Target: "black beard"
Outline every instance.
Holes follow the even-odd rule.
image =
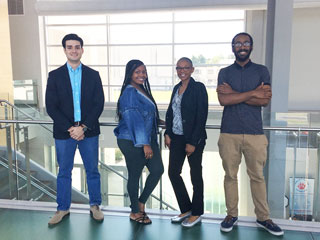
[[[236,60],[236,61],[243,62],[244,62],[249,59],[252,49],[248,50],[240,50],[236,52],[234,52],[234,53]],[[239,53],[242,52],[243,52],[243,51],[247,53],[248,54],[244,56],[240,56]]]

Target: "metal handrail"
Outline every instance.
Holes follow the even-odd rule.
[[[320,132],[320,128],[302,127],[280,127],[266,126],[262,129],[269,131],[295,131],[300,132],[304,131],[313,132]],[[0,125],[1,123],[12,124],[18,123],[31,124],[47,124],[49,125],[54,123],[52,121],[38,120],[0,120]],[[107,126],[109,127],[116,126],[119,124],[116,122],[107,122],[101,121],[99,126]],[[99,163],[102,164],[104,168],[106,168],[115,173],[124,179],[126,179],[127,178],[102,162]],[[207,124],[205,129],[214,129],[219,130],[221,126],[217,124],[216,125],[212,124]],[[151,196],[153,197],[159,201],[163,204],[169,207],[174,209],[173,207],[166,203],[162,201],[162,196],[161,194],[159,198],[153,195]],[[158,126],[163,130],[166,127],[163,125]],[[294,162],[296,163],[296,155],[294,158]],[[320,176],[319,178],[319,186],[320,184]],[[319,168],[320,170],[320,166],[319,164]],[[295,180],[295,175],[294,178]]]
[[[22,104],[18,104],[21,105],[26,106],[28,110],[29,109],[30,109],[34,112],[40,115],[41,117],[41,115],[40,111],[32,106],[28,105],[30,104],[24,103]]]
[[[278,131],[305,131],[316,132],[320,132],[320,128],[302,127],[277,127],[269,126],[265,126],[264,125],[263,130]],[[1,121],[0,119],[0,123],[10,123],[35,124],[41,124],[52,125],[54,121],[40,120],[8,120],[2,119]],[[113,126],[117,126],[119,124],[116,122],[110,122],[100,121],[100,126],[109,126],[109,127]],[[221,127],[221,125],[215,124],[207,124],[205,128],[208,129],[215,129],[219,130]],[[159,125],[159,128],[165,129],[165,125]]]
[[[10,102],[6,100],[0,99],[0,106],[3,102],[4,103],[8,105],[13,109],[21,113],[31,119],[33,119],[30,121],[33,121],[38,120],[34,118],[34,117],[20,109],[14,105],[10,103]],[[41,126],[47,130],[52,133],[52,130],[46,126],[44,125],[41,124],[43,123],[39,123]]]
[[[7,123],[15,123],[34,124],[53,124],[53,122],[52,121],[48,121],[30,120],[3,120]],[[99,162],[102,167],[107,169],[113,172],[119,176],[126,180],[128,180],[125,176],[119,173],[115,170],[101,161],[99,161]],[[161,201],[162,204],[173,210],[177,210],[174,207],[162,200],[153,194],[151,194],[151,197],[159,201]],[[116,123],[108,123],[104,122],[99,125],[104,126],[115,126],[118,124]],[[2,123],[2,120],[0,120],[0,123]]]

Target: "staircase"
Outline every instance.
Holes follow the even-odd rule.
[[[0,198],[5,199],[17,199],[21,200],[42,201],[46,201],[51,202],[55,201],[56,190],[52,189],[53,185],[52,181],[47,181],[41,182],[36,178],[37,172],[35,171],[31,171],[31,176],[30,187],[28,187],[28,179],[27,174],[24,170],[19,167],[21,165],[21,161],[16,161],[13,167],[13,180],[10,187],[9,180],[9,170],[8,160],[3,157],[0,157]],[[17,163],[17,167],[15,166]]]
[[[12,126],[11,124],[0,124],[0,130],[6,137],[6,146],[0,146],[0,198],[11,199],[37,201],[45,201],[54,202],[56,198],[56,175],[51,172],[31,159],[30,154],[29,146],[36,136],[51,136],[47,139],[52,139],[52,127],[43,124],[39,124],[40,128],[36,128],[32,125],[16,124]],[[41,118],[40,112],[29,106],[24,106],[23,110],[5,100],[0,100],[0,108],[4,107],[5,119],[34,120]],[[76,203],[89,203],[88,196],[74,188],[72,188],[72,201]],[[44,138],[39,138],[39,144],[41,144]],[[14,132],[12,135],[11,132],[14,128]],[[38,158],[42,156],[41,155],[37,155]],[[12,138],[15,142],[12,143]],[[21,151],[18,150],[22,147]],[[12,165],[11,167],[9,161]]]
[[[7,154],[4,147],[0,147],[0,199],[10,199],[23,200],[38,201],[55,202],[56,198],[56,176],[54,175],[30,159],[30,183],[28,183],[28,175],[26,169],[26,165],[24,156],[20,153],[16,153],[17,160],[13,162],[12,169],[13,167],[11,186],[9,180],[10,176],[10,170],[7,157]],[[72,199],[74,203],[79,203],[88,204],[88,197],[76,189],[72,188]]]

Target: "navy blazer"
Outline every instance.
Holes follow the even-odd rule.
[[[191,76],[188,86],[182,97],[181,106],[181,111],[183,131],[186,141],[186,143],[196,146],[205,140],[207,136],[205,128],[208,114],[208,97],[206,89],[203,83],[195,81]],[[172,101],[175,94],[178,90],[182,83],[181,82],[175,86],[172,93],[170,103],[166,115],[166,129],[165,134],[167,134],[172,138],[173,134],[172,130],[173,122],[173,116]]]
[[[68,139],[70,136],[68,129],[72,126],[74,126],[74,110],[72,89],[68,71],[67,64],[66,64],[50,72],[48,77],[45,100],[47,112],[53,120],[53,136],[57,139]],[[104,108],[104,96],[102,84],[99,73],[96,71],[82,64],[81,95],[81,124],[87,125],[88,129],[85,133],[85,137],[92,137],[100,134],[100,126],[98,120]]]

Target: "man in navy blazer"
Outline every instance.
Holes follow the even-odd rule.
[[[57,69],[50,72],[47,84],[46,95],[46,108],[49,115],[53,120],[53,135],[55,139],[56,150],[59,167],[59,172],[57,178],[57,211],[53,217],[49,221],[49,226],[57,224],[66,216],[70,214],[69,210],[71,203],[71,176],[76,148],[78,148],[83,161],[86,172],[90,207],[90,213],[93,219],[101,222],[105,218],[99,207],[101,203],[100,176],[98,169],[98,135],[100,134],[99,119],[104,107],[104,95],[101,80],[98,72],[82,64],[80,60],[83,53],[83,40],[75,34],[68,34],[63,38],[62,43],[67,60],[67,63]]]

